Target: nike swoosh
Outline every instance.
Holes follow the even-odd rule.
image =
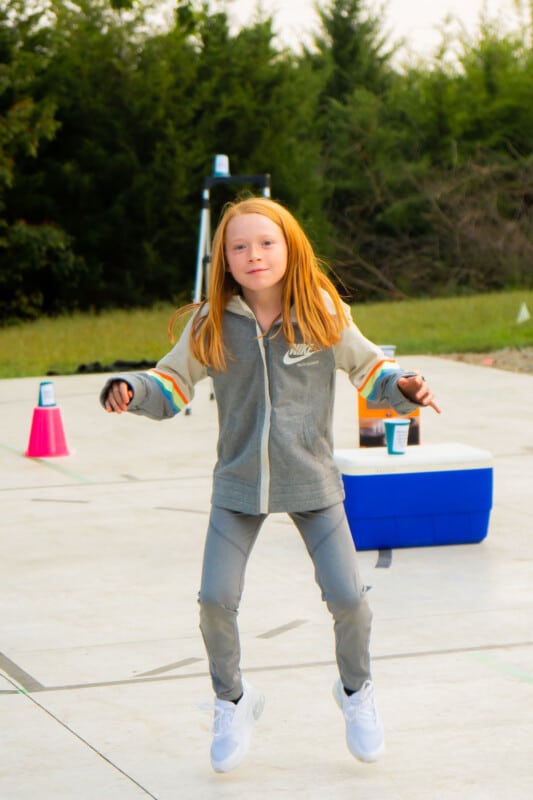
[[[302,354],[300,353],[293,353],[290,351],[286,352],[283,358],[283,364],[288,365],[292,365],[302,361],[314,355],[316,351],[310,350],[310,351]]]

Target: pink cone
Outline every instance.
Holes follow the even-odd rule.
[[[55,406],[52,407],[34,407],[32,422],[28,446],[25,456],[35,458],[62,456],[70,455],[64,431],[60,408]]]

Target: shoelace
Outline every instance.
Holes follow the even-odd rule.
[[[349,722],[354,722],[357,718],[362,722],[366,721],[374,725],[377,718],[375,705],[373,699],[373,693],[371,688],[365,684],[359,692],[351,696],[348,702],[344,704],[344,711],[346,718]]]
[[[203,703],[198,707],[203,711],[214,713],[213,726],[213,733],[214,737],[223,735],[227,732],[232,722],[236,707],[230,708],[223,707],[215,703]]]

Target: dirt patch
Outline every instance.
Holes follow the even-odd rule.
[[[526,347],[522,348],[505,348],[496,351],[485,353],[463,353],[447,354],[443,357],[455,360],[486,367],[518,372],[533,374],[533,347]]]

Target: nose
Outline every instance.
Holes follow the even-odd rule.
[[[259,260],[260,256],[258,251],[255,246],[251,246],[250,249],[248,258],[249,262],[253,262]]]

